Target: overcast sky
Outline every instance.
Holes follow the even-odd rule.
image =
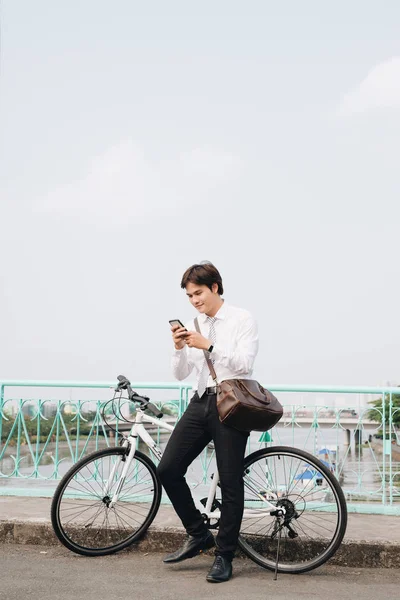
[[[122,0],[2,0],[1,7],[2,26],[0,90],[0,279],[0,379],[112,380],[122,371],[134,381],[171,381],[169,319],[189,320],[195,314],[179,285],[183,272],[192,263],[210,259],[223,274],[226,302],[249,309],[258,320],[261,344],[254,375],[265,384],[379,385],[400,383],[399,266],[400,3],[396,0],[281,1],[255,0],[150,1]]]

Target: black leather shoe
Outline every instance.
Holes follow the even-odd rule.
[[[223,556],[219,555],[215,558],[213,565],[208,574],[206,578],[206,581],[216,583],[228,581],[232,575],[232,562],[228,559]]]
[[[212,547],[215,546],[215,541],[212,533],[208,531],[204,536],[189,536],[182,547],[175,552],[166,556],[163,560],[164,563],[176,563],[193,557],[199,554],[203,551]]]

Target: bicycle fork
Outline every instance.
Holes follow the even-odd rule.
[[[109,508],[113,508],[117,502],[121,491],[124,485],[129,468],[136,452],[136,441],[138,437],[144,441],[154,456],[160,461],[162,454],[161,449],[157,446],[152,438],[141,423],[136,423],[135,430],[123,443],[123,447],[129,448],[129,453],[122,455],[120,461],[116,461],[113,467],[109,477],[104,487],[103,492],[106,497],[112,486],[115,475],[120,462],[125,462],[124,466],[114,494],[108,505]]]
[[[121,455],[120,461],[116,461],[106,482],[104,486],[103,491],[105,497],[107,496],[109,491],[112,487],[116,472],[121,462],[124,462],[124,466],[119,480],[115,491],[107,507],[112,509],[117,502],[119,497],[120,492],[125,482],[126,476],[131,463],[136,451],[136,443],[130,443],[129,451],[128,454]],[[129,442],[127,439],[123,447],[128,447]]]

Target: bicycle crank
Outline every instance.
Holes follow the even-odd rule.
[[[220,519],[221,518],[215,519],[215,523],[211,524],[211,521],[212,517],[207,517],[209,516],[202,512],[202,516],[204,521],[208,528],[209,529],[218,529],[219,527]],[[221,510],[221,502],[216,499],[214,499],[212,503],[211,509],[212,511],[217,510]],[[205,507],[207,503],[208,498],[204,498],[200,500],[201,504]]]

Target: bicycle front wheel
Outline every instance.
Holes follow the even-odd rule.
[[[337,550],[344,536],[347,523],[347,509],[343,492],[336,478],[324,464],[307,452],[290,447],[273,447],[257,451],[246,458],[244,478],[245,490],[245,507],[239,538],[239,547],[256,563],[273,571],[277,565],[278,571],[289,573],[302,573],[313,569],[325,563]],[[278,509],[285,508],[284,517],[270,514],[272,509],[265,504],[266,499]]]
[[[153,462],[145,455],[137,450],[130,465],[124,481],[121,480],[122,471],[126,463],[127,453],[126,449],[117,447],[98,451],[89,455],[78,462],[68,471],[58,485],[51,505],[51,518],[54,531],[61,542],[69,549],[79,554],[90,556],[101,556],[116,552],[128,546],[142,537],[154,518],[160,505],[162,490]],[[109,506],[117,487],[120,487],[118,500],[114,505]]]

